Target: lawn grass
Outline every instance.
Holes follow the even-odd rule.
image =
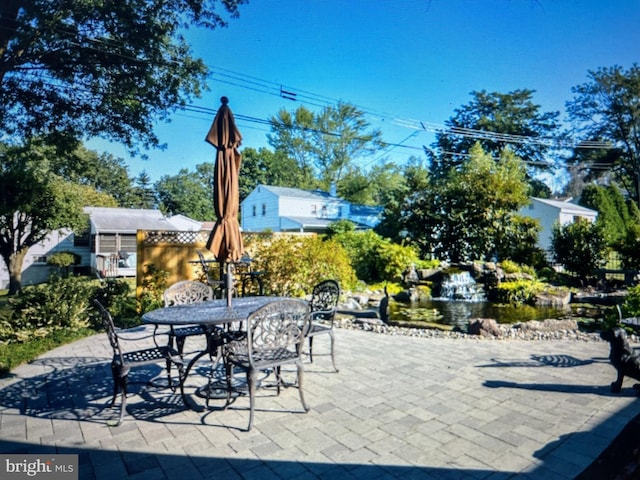
[[[57,347],[94,334],[97,332],[92,329],[86,328],[75,331],[61,330],[57,330],[47,337],[41,338],[36,338],[23,343],[0,344],[0,378],[8,376],[11,369],[23,363],[31,361],[50,350]]]

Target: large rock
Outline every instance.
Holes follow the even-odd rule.
[[[534,320],[516,324],[515,327],[525,331],[545,331],[549,332],[558,331],[567,331],[578,330],[578,325],[576,319],[544,319],[546,320],[538,321]]]
[[[495,319],[481,318],[470,320],[468,327],[468,333],[474,335],[480,335],[484,337],[492,336],[497,337],[502,337],[502,332]]]
[[[549,290],[536,295],[535,305],[540,306],[563,307],[568,305],[571,301],[572,293],[567,289],[556,289],[552,290]]]

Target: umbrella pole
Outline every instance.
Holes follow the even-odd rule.
[[[231,307],[232,294],[233,286],[233,279],[232,266],[230,262],[227,263],[226,282],[227,307]]]

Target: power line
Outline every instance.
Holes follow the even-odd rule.
[[[421,130],[442,135],[452,135],[506,143],[539,145],[549,148],[612,149],[611,143],[598,141],[578,141],[572,140],[562,141],[550,138],[508,134],[455,126],[449,127],[425,121],[405,119],[386,113],[382,113],[359,105],[351,104],[366,114],[384,120],[388,119],[398,126],[415,130]],[[206,65],[210,72],[208,77],[215,81],[265,94],[324,108],[341,101],[300,89],[226,69]],[[84,35],[81,40],[93,45],[84,45],[67,38],[70,45],[133,61],[139,62],[143,59],[122,53],[130,45],[118,39],[101,39]],[[183,110],[199,113],[214,113],[216,111],[188,104]],[[272,125],[268,120],[245,116],[244,121]],[[394,147],[421,149],[417,147],[409,147],[402,144],[416,134],[411,134],[399,143],[386,145]],[[58,29],[58,31],[75,37],[78,33],[68,29]],[[329,135],[340,135],[334,132],[313,131]],[[29,74],[24,70],[18,70],[13,73]],[[90,88],[84,87],[87,93],[94,93]],[[48,84],[63,90],[61,85]],[[242,119],[241,115],[236,114],[237,118]],[[65,89],[68,94],[70,89]],[[117,48],[118,52],[112,50]]]

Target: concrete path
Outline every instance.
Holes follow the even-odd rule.
[[[111,396],[110,352],[105,335],[98,335],[49,352],[31,364],[16,368],[14,377],[0,380],[0,453],[79,453],[80,479],[310,479],[510,479],[572,479],[590,464],[640,410],[632,380],[626,380],[621,394],[610,394],[609,385],[616,373],[608,361],[608,343],[598,342],[412,338],[338,329],[337,337],[339,373],[334,373],[328,356],[318,356],[312,364],[305,364],[305,394],[312,411],[303,414],[296,388],[285,388],[278,398],[271,389],[260,390],[253,431],[243,431],[248,421],[248,398],[241,397],[224,412],[219,401],[204,413],[185,409],[178,395],[138,384],[132,386],[127,418],[119,428],[107,427],[106,420],[117,415],[117,409],[104,408]],[[133,380],[142,380],[161,372],[160,366],[133,374]],[[317,338],[314,346],[318,353],[328,352],[328,339]]]

